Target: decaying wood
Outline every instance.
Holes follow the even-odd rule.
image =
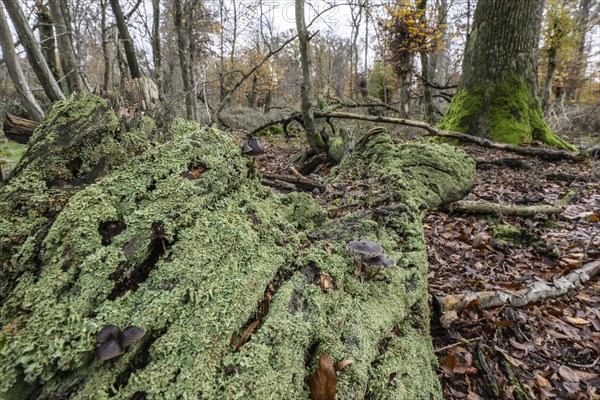
[[[317,188],[321,191],[325,190],[325,186],[319,183],[310,179],[304,177],[299,174],[299,176],[293,175],[285,175],[265,173],[260,176],[267,181],[281,181],[289,183],[303,190],[309,191]]]
[[[382,116],[361,115],[343,112],[314,112],[315,118],[335,118],[359,120],[400,125],[410,126],[426,130],[428,132],[427,136],[436,136],[455,139],[476,144],[480,146],[490,148],[502,150],[518,154],[532,156],[547,160],[558,160],[565,159],[579,161],[585,158],[581,153],[555,149],[536,147],[525,147],[495,142],[487,139],[456,132],[441,130],[425,122],[401,118],[397,118]],[[270,126],[285,122],[294,119],[293,117],[288,117],[282,119],[269,122],[254,130],[253,134]]]
[[[39,124],[39,123],[34,121],[18,117],[7,112],[5,116],[3,127],[4,132],[7,138],[21,144],[27,144],[28,140],[32,136],[34,131]]]
[[[441,295],[435,295],[434,300],[442,314],[442,318],[446,324],[451,322],[453,315],[455,320],[459,313],[468,305],[473,302],[477,302],[478,307],[482,309],[487,309],[507,305],[514,307],[523,307],[549,298],[556,297],[566,294],[569,290],[576,289],[582,286],[589,280],[597,275],[600,271],[600,261],[595,261],[587,264],[578,269],[574,270],[565,276],[556,279],[552,282],[538,281],[523,289],[514,291],[508,290],[483,291],[479,292],[471,292],[459,294]]]
[[[528,206],[512,205],[505,205],[493,203],[483,203],[471,201],[458,201],[448,206],[449,211],[456,211],[480,214],[486,214],[501,213],[506,215],[523,216],[532,216],[539,213],[551,215],[560,214],[563,210],[561,206],[545,205]]]

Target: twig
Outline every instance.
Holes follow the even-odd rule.
[[[470,339],[466,339],[461,337],[459,342],[445,346],[442,347],[434,350],[436,354],[437,353],[456,347],[462,344],[469,344],[472,342],[483,340],[483,336],[478,336],[478,337]]]

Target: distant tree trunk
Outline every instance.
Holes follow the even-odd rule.
[[[18,2],[13,0],[2,0],[17,32],[20,40],[26,51],[27,56],[32,68],[44,90],[46,94],[51,101],[57,101],[64,100],[65,97],[52,73],[32,32],[28,25],[26,17],[23,14]]]
[[[0,3],[0,45],[4,59],[5,64],[14,85],[21,101],[30,118],[37,121],[41,121],[44,116],[42,109],[32,93],[22,70],[14,47],[13,40],[9,27],[7,19],[5,15],[3,6]]]
[[[444,86],[447,82],[448,56],[446,43],[448,42],[447,15],[448,16],[448,0],[442,0],[438,3],[436,12],[437,16],[436,21],[437,27],[441,30],[442,34],[438,39],[437,51],[429,55],[429,62],[430,68],[429,73],[430,81]],[[444,111],[447,107],[447,102],[441,97],[437,97],[433,100],[436,111]],[[438,93],[440,91],[435,89],[434,93]]]
[[[537,49],[541,23],[543,0],[479,0],[476,7],[472,31],[466,50],[462,67],[462,73],[457,93],[453,98],[448,111],[438,126],[442,129],[456,131],[482,137],[486,137],[499,142],[518,144],[528,140],[538,140],[549,145],[571,149],[575,148],[556,137],[545,123],[539,101],[536,96],[537,86]]]
[[[309,41],[304,12],[304,0],[295,0],[295,16],[298,35],[302,74],[301,93],[301,109],[306,137],[308,143],[312,151],[317,154],[323,152],[325,146],[321,137],[317,132],[311,101],[311,83],[310,70],[309,47]]]
[[[547,110],[550,104],[550,100],[552,91],[552,83],[556,69],[556,63],[557,53],[561,37],[563,34],[561,28],[555,20],[552,29],[552,33],[549,39],[550,42],[547,51],[547,64],[548,62],[547,72],[544,78],[544,84],[542,92],[542,110]]]
[[[82,76],[78,64],[77,59],[73,45],[71,24],[69,19],[65,17],[63,10],[66,5],[60,0],[51,0],[49,3],[50,11],[56,32],[62,69],[65,77],[69,94],[77,91],[81,92],[84,87]]]
[[[583,76],[587,59],[585,52],[586,37],[589,23],[591,2],[590,0],[581,0],[579,8],[579,16],[577,20],[577,29],[578,35],[577,46],[577,54],[573,71],[573,84],[568,88],[567,97],[570,99],[574,99],[580,91],[578,90],[581,86],[583,81]]]
[[[106,93],[108,90],[110,85],[111,69],[111,64],[109,50],[109,40],[108,29],[106,21],[107,8],[108,4],[105,0],[100,0],[101,14],[101,46],[103,58],[103,65],[104,69],[103,74],[103,89]]]
[[[126,21],[119,3],[119,0],[110,0],[110,2],[115,18],[120,40],[122,42],[131,75],[131,78],[141,78],[141,72],[135,52],[134,44],[129,32]]]
[[[43,55],[54,77],[58,81],[60,78],[60,74],[56,57],[56,44],[53,26],[53,21],[48,7],[43,0],[36,0],[36,10],[39,27],[40,43]]]
[[[183,24],[182,7],[181,0],[174,0],[174,23],[177,35],[178,53],[180,63],[181,75],[185,99],[186,109],[186,115],[187,119],[193,119],[193,111],[191,99],[191,88],[189,76],[189,68],[188,61],[186,57],[186,48],[184,28]]]
[[[162,61],[161,48],[160,25],[160,0],[152,0],[153,10],[152,44],[153,54],[154,70],[155,80],[160,93],[162,95],[164,94],[162,84],[162,66],[161,68]]]
[[[422,87],[423,87],[423,103],[426,120],[429,122],[434,122],[435,114],[435,108],[432,99],[432,93],[431,88],[428,84],[431,80],[429,64],[429,55],[424,49],[419,52],[421,64],[421,72],[424,79]],[[421,23],[426,24],[426,16],[425,12],[427,5],[427,0],[420,0],[417,4],[418,9],[423,10],[422,19]]]

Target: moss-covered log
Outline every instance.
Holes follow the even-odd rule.
[[[459,199],[473,184],[474,164],[464,153],[450,146],[395,145],[386,133],[373,133],[359,141],[353,153],[337,169],[332,181],[360,181],[361,195],[338,198],[346,211],[333,219],[309,194],[275,195],[260,183],[232,137],[224,132],[177,120],[166,131],[158,132],[149,121],[131,132],[122,132],[112,111],[104,101],[90,96],[58,104],[36,132],[26,155],[7,185],[0,189],[2,307],[0,313],[0,397],[8,399],[181,398],[308,399],[307,379],[323,352],[335,362],[348,359],[355,361],[337,374],[339,399],[419,399],[442,398],[433,366],[435,361],[429,335],[427,296],[427,261],[421,221],[424,208]],[[368,282],[354,276],[355,259],[346,251],[347,241],[363,237],[379,242],[398,265]],[[107,324],[139,326],[147,333],[120,357],[102,363],[94,357],[96,334]],[[373,211],[376,206],[388,208],[389,214],[382,218]],[[326,290],[318,282],[326,273],[332,281]]]

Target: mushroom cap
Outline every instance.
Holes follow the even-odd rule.
[[[134,343],[144,336],[145,332],[144,330],[135,326],[129,326],[122,331],[119,336],[120,337],[121,345],[126,348]]]
[[[346,248],[349,252],[357,254],[366,256],[368,258],[372,258],[382,254],[384,250],[382,246],[375,242],[370,241],[365,239],[358,239],[352,241],[348,243]]]
[[[97,348],[96,352],[96,356],[99,360],[103,361],[118,357],[123,354],[124,354],[124,350],[122,346],[115,340],[108,340],[103,343]]]
[[[105,325],[96,336],[96,340],[100,343],[103,343],[109,340],[113,340],[118,338],[119,333],[119,329],[117,326],[113,325]]]
[[[242,153],[243,155],[255,157],[265,154],[265,151],[257,137],[253,137],[242,145]]]
[[[396,261],[392,259],[388,258],[385,255],[381,254],[375,257],[363,260],[364,265],[365,265],[371,268],[388,268],[393,267],[396,265]]]
[[[382,215],[385,216],[389,215],[389,211],[386,208],[382,207],[378,207],[374,209],[374,213],[378,215]]]

